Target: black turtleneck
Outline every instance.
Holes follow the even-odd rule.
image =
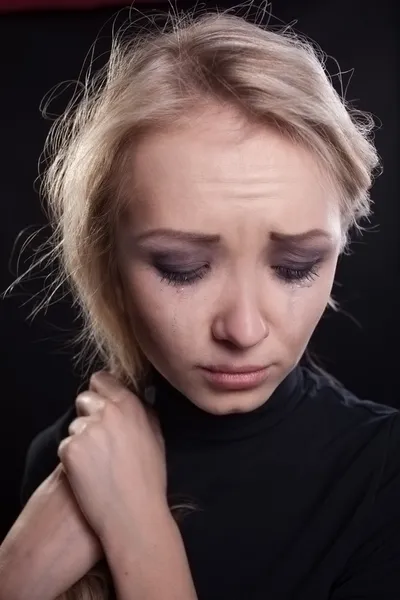
[[[176,512],[199,600],[389,600],[400,599],[400,411],[388,406],[358,399],[341,387],[303,367],[296,367],[263,405],[251,412],[226,415],[212,415],[196,407],[159,375],[155,381],[155,402],[166,443],[168,474],[168,498],[171,508],[189,504],[193,510]],[[22,504],[56,466],[58,444],[68,433],[68,424],[77,416],[73,405],[59,420],[36,437],[29,448],[22,488]]]
[[[153,376],[155,391],[155,407],[158,413],[165,438],[170,443],[193,446],[199,444],[203,446],[209,442],[221,444],[225,442],[256,436],[264,432],[275,425],[294,409],[301,399],[303,392],[303,377],[301,369],[296,369],[290,373],[266,402],[255,410],[245,413],[234,413],[226,415],[215,415],[200,409],[174,388],[162,376],[155,372]]]

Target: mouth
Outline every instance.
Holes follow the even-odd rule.
[[[239,390],[250,389],[256,387],[262,383],[268,378],[269,370],[268,366],[246,366],[236,367],[225,365],[220,365],[216,366],[201,367],[204,376],[211,385],[219,389],[232,390]]]

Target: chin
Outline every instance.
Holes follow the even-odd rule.
[[[205,391],[204,396],[192,399],[192,402],[201,409],[215,415],[223,415],[237,413],[245,413],[255,410],[266,402],[271,394],[265,390],[260,390],[232,391],[222,392],[218,391],[217,393],[213,392]]]

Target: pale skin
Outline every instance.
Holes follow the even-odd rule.
[[[192,402],[204,410],[216,414],[251,411],[264,403],[299,360],[329,300],[342,238],[338,198],[327,177],[309,152],[292,144],[273,131],[244,124],[234,112],[215,107],[193,119],[193,125],[147,137],[132,156],[131,166],[140,199],[129,202],[126,216],[116,232],[124,299],[131,315],[134,333],[149,362]],[[92,378],[89,390],[79,395],[76,401],[79,417],[70,426],[69,437],[60,444],[59,457],[79,511],[68,510],[76,526],[76,544],[85,549],[83,563],[88,570],[104,551],[113,574],[119,600],[192,599],[197,598],[179,531],[171,515],[166,500],[166,470],[164,446],[156,416],[110,375],[103,372]],[[201,366],[221,363],[239,365],[255,364],[269,366],[270,377],[255,389],[232,392],[213,389],[203,375]],[[33,510],[34,495],[9,534],[9,546],[18,557],[16,539],[32,539],[32,520],[21,527],[27,511]],[[77,565],[70,564],[62,582],[72,585],[80,576]],[[11,600],[25,600],[16,583],[8,586],[16,591]],[[60,557],[57,566],[52,565],[55,581],[62,570]],[[59,493],[61,486],[46,497],[48,504]],[[7,569],[0,570],[0,581],[7,581]],[[49,568],[49,559],[41,564],[42,572]],[[194,241],[194,236],[208,236],[208,240]],[[162,235],[153,231],[170,230]],[[155,563],[159,577],[154,578]]]
[[[193,600],[197,598],[182,540],[167,503],[167,475],[164,443],[155,414],[107,372],[99,372],[92,377],[89,391],[79,395],[76,402],[79,417],[70,424],[69,431],[70,436],[61,442],[58,453],[80,508],[101,542],[106,558],[111,570],[118,600],[149,600],[162,597],[166,600]]]
[[[139,200],[130,204],[117,236],[121,269],[129,311],[133,316],[137,340],[149,360],[169,382],[200,408],[215,414],[248,411],[261,405],[299,361],[318,322],[326,308],[331,291],[342,238],[338,197],[313,156],[271,130],[243,125],[238,116],[223,109],[215,109],[193,120],[193,129],[184,128],[147,138],[131,159]],[[270,366],[270,378],[259,388],[236,393],[216,391],[208,385],[199,367],[210,363]],[[218,241],[193,241],[172,237],[176,231],[220,237]],[[321,232],[301,241],[277,236],[303,234],[317,230]],[[149,234],[158,229],[169,229],[165,235]]]
[[[53,600],[89,571],[103,554],[103,549],[98,539],[81,512],[61,465],[59,465],[33,494],[0,547],[0,600]]]

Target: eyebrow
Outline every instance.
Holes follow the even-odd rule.
[[[156,238],[160,240],[175,240],[193,243],[200,245],[217,245],[221,240],[221,236],[217,234],[206,234],[197,232],[185,231],[161,228],[159,229],[151,230],[135,236],[135,241],[141,242],[151,238]]]
[[[218,244],[221,240],[220,234],[207,234],[191,231],[184,231],[165,228],[160,228],[145,232],[136,236],[134,241],[139,242],[154,238],[161,240],[176,240],[204,246],[213,246]],[[293,245],[322,238],[330,241],[332,238],[328,232],[322,229],[313,229],[308,231],[294,234],[289,234],[281,232],[271,232],[269,236],[270,240],[278,245]]]
[[[332,237],[328,232],[322,229],[313,229],[308,231],[300,233],[294,234],[287,234],[280,232],[271,232],[270,237],[271,241],[280,244],[294,244],[303,242],[312,241],[321,238],[331,241]]]

